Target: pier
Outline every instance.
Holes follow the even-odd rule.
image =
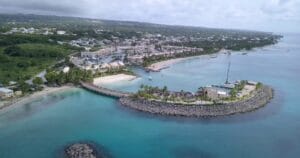
[[[86,89],[93,92],[103,95],[111,97],[118,98],[128,97],[133,94],[132,93],[119,91],[106,88],[89,83],[81,82],[81,86]]]

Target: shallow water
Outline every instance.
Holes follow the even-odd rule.
[[[141,84],[147,84],[159,86],[167,85],[171,90],[188,90],[195,91],[198,87],[210,84],[219,84],[224,82],[226,77],[226,69],[229,58],[232,62],[230,80],[245,79],[260,81],[266,83],[275,89],[275,97],[266,107],[250,113],[223,117],[202,119],[174,117],[163,117],[142,113],[120,106],[115,99],[98,95],[81,89],[70,91],[45,97],[39,100],[4,113],[0,113],[0,158],[47,158],[60,157],[63,147],[69,143],[88,140],[105,147],[113,157],[120,158],[136,157],[141,158],[153,157],[176,158],[213,158],[227,157],[238,158],[242,157],[251,158],[281,157],[290,158],[298,157],[300,153],[300,107],[298,102],[300,85],[300,35],[286,35],[284,39],[277,45],[254,50],[245,55],[238,53],[233,53],[230,58],[226,55],[220,55],[216,58],[197,58],[178,63],[158,73],[146,73],[140,69],[134,69],[142,78],[131,82],[116,84],[107,86],[112,88],[130,91],[136,91]],[[147,80],[149,76],[153,77],[152,81]]]

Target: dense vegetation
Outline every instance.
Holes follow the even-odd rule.
[[[66,55],[68,54],[66,49],[62,47],[55,45],[36,44],[22,44],[20,45],[13,45],[8,47],[4,49],[4,54],[14,57],[19,57],[38,58],[54,58],[58,59],[62,58]]]
[[[134,97],[149,99],[154,99],[159,100],[157,99],[164,98],[166,101],[168,97],[170,92],[169,92],[167,87],[165,86],[162,88],[149,86],[147,85],[141,85],[139,90],[138,91],[135,95]],[[158,94],[160,95],[155,95],[155,93]]]
[[[211,39],[212,41],[206,40],[208,41],[200,41],[202,40],[197,41],[179,42],[171,42],[167,44],[170,44],[168,45],[193,47],[202,48],[206,50],[213,49],[223,49],[223,48],[236,51],[243,50],[241,49],[250,50],[256,47],[262,47],[268,45],[275,44],[277,41],[278,37],[276,36],[267,36],[264,34],[248,34],[250,35],[245,35],[243,36],[239,35],[233,36],[233,39],[227,40],[223,40],[222,37],[215,37]],[[255,39],[258,38],[261,40],[256,40],[254,41],[250,39]],[[269,37],[267,38],[264,37]]]
[[[210,99],[198,92],[194,93],[189,92],[181,90],[180,92],[176,92],[168,90],[167,86],[161,87],[163,88],[149,86],[147,85],[141,85],[140,89],[138,91],[133,97],[133,99],[142,98],[142,99],[153,100],[157,100],[167,102],[187,103],[190,103],[201,100],[211,101]]]
[[[93,80],[93,76],[92,71],[81,70],[77,68],[74,68],[69,71],[70,72],[64,73],[61,71],[59,72],[55,71],[51,71],[47,72],[46,76],[45,77],[48,82],[49,85],[63,85],[67,83],[71,83],[78,84],[80,83],[80,81],[90,82]]]
[[[36,44],[32,43],[32,44],[26,43],[28,44],[18,44],[0,48],[0,80],[4,85],[10,81],[24,81],[30,79],[34,75],[42,71],[47,68],[51,65],[63,59],[69,54],[75,51],[66,47],[58,45],[46,44]]]
[[[101,77],[109,75],[119,74],[122,73],[132,75],[134,75],[132,71],[126,68],[120,68],[110,69],[107,71],[103,72],[97,71],[99,72],[93,72],[90,70],[83,70],[76,67],[69,60],[69,58],[66,58],[65,62],[56,64],[52,67],[47,69],[45,77],[49,86],[59,86],[67,84],[72,84],[76,85],[80,84],[81,80],[83,82],[93,82],[93,78],[97,77]],[[65,72],[61,71],[62,66],[63,67],[68,67],[71,69],[67,72]]]

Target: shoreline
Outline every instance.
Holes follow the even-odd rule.
[[[136,99],[128,97],[121,98],[119,101],[121,105],[135,110],[147,113],[166,116],[172,116],[195,117],[212,117],[232,115],[234,114],[250,112],[263,107],[267,105],[273,97],[274,93],[272,88],[268,86],[264,86],[259,90],[257,91],[253,97],[243,100],[235,102],[215,105],[195,104],[191,105],[185,104],[172,103],[156,101],[152,101],[143,99]]]
[[[11,101],[4,101],[7,103],[4,103],[0,104],[0,112],[3,112],[4,110],[8,110],[17,106],[23,105],[31,102],[41,97],[49,95],[56,92],[66,91],[72,89],[77,88],[73,86],[63,86],[61,87],[47,87],[41,91],[40,91],[17,98]],[[221,54],[225,54],[228,52],[219,51],[211,54],[207,54],[192,56],[177,58],[166,60],[151,64],[151,65],[146,67],[147,70],[155,72],[159,72],[160,70],[169,68],[171,65],[176,64],[183,61],[188,60],[200,58],[202,59],[209,58],[216,58],[214,57]],[[93,79],[106,78],[103,83],[103,82],[99,84],[98,83],[95,85],[108,84],[109,84],[122,81],[130,81],[134,80],[138,78],[138,76],[123,74],[116,74],[118,75],[113,75],[95,78]],[[256,49],[262,49],[266,47],[272,46],[274,44],[260,47],[253,48]],[[121,76],[121,79],[118,79],[119,75],[124,75],[123,77]],[[250,51],[251,50],[246,50],[246,52]],[[243,53],[240,51],[236,51],[241,53]],[[105,77],[110,77],[112,78],[107,78]],[[114,80],[109,80],[112,79]]]
[[[230,53],[234,52],[239,52],[242,54],[246,52],[247,53],[253,50],[259,49],[263,49],[277,44],[269,44],[271,45],[267,45],[259,47],[255,47],[250,50],[237,50],[239,51],[229,50],[220,50],[214,53],[210,54],[206,54],[191,56],[177,58],[169,59],[157,62],[154,63],[146,67],[144,67],[147,71],[158,72],[159,72],[164,69],[166,69],[173,65],[183,61],[192,59],[201,58],[217,58],[215,57],[221,54],[227,54],[228,52],[229,51]]]
[[[16,107],[24,105],[40,98],[44,96],[46,96],[50,95],[54,93],[58,93],[67,91],[76,88],[72,86],[63,86],[61,87],[47,87],[40,91],[17,98],[11,101],[9,101],[3,105],[0,106],[0,112],[4,112],[3,111],[12,109]]]
[[[200,58],[203,59],[208,58],[212,58],[212,55],[214,59],[217,55],[224,53],[220,51],[218,51],[218,52],[210,54],[206,54],[193,56],[184,57],[171,59],[166,60],[157,62],[150,65],[145,68],[146,70],[154,72],[158,72],[164,69],[166,69],[173,65],[183,61],[188,60]]]
[[[123,73],[121,74],[111,75],[107,76],[99,77],[93,79],[93,84],[96,85],[101,85],[110,84],[118,82],[126,81],[130,81],[134,80],[138,78],[137,76],[124,74]]]

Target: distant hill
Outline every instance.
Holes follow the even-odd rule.
[[[140,32],[159,33],[167,35],[188,35],[192,36],[199,35],[205,36],[214,34],[218,35],[223,34],[250,34],[261,34],[265,32],[252,31],[240,30],[220,29],[201,27],[184,26],[170,25],[166,25],[149,23],[141,22],[121,21],[105,20],[84,18],[72,17],[67,17],[47,15],[20,14],[0,14],[0,24],[2,27],[7,26],[23,26],[46,27],[55,27],[59,29],[70,29],[72,30],[80,28],[81,29],[85,28],[88,29],[94,28],[99,29],[103,29],[113,31],[131,31]]]

